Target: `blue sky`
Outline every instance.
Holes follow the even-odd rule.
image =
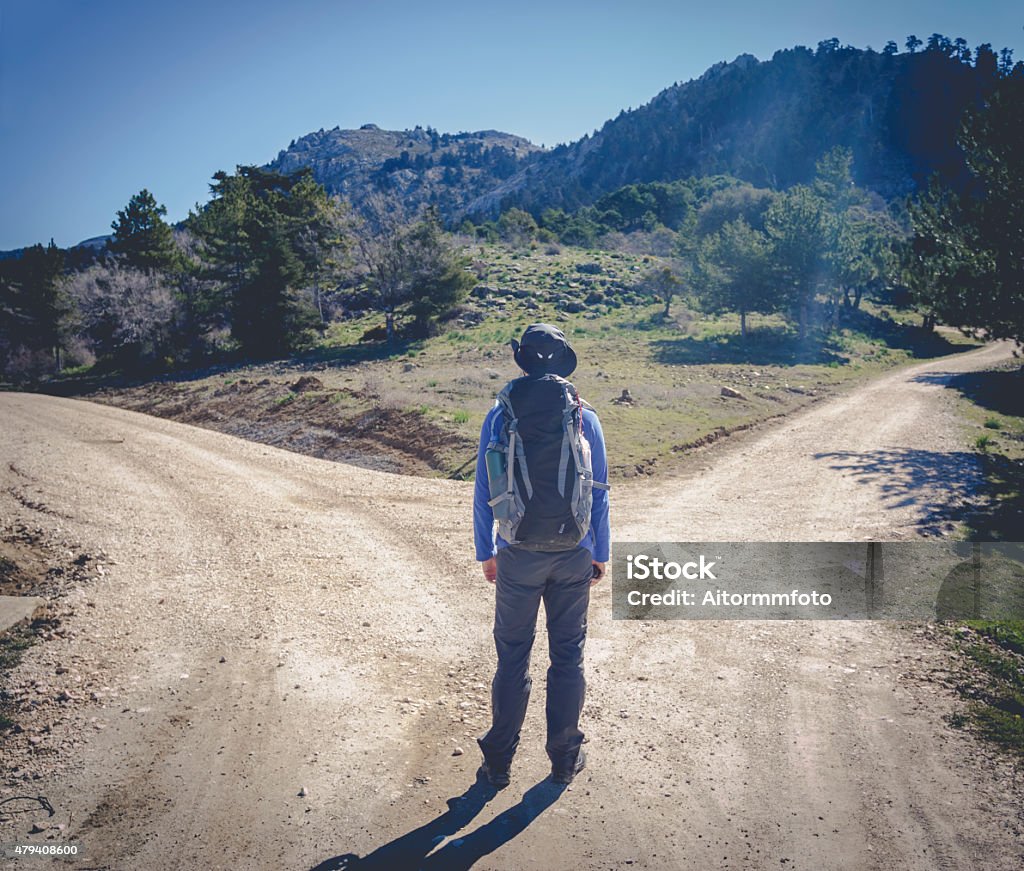
[[[51,239],[65,246],[108,231],[114,215],[138,189],[149,187],[177,221],[206,197],[211,173],[243,163],[265,163],[294,138],[322,127],[356,127],[369,121],[394,130],[429,125],[443,132],[498,128],[550,146],[590,133],[623,108],[638,106],[672,83],[696,77],[712,64],[747,52],[767,60],[776,49],[837,37],[844,43],[879,49],[891,38],[901,46],[910,32],[924,39],[933,32],[1014,49],[1017,59],[1024,57],[1024,12],[1019,3],[865,0],[856,3],[651,0],[490,3],[348,0],[121,2],[117,0],[0,0],[0,161],[4,207],[0,213],[0,250]]]

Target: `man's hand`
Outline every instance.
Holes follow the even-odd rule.
[[[482,571],[485,578],[489,583],[494,584],[496,581],[497,566],[496,565],[496,558],[492,556],[492,557],[481,562]]]
[[[591,585],[594,585],[604,577],[606,570],[606,563],[602,562],[592,561],[593,569],[593,576],[591,580]]]

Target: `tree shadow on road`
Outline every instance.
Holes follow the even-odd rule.
[[[496,790],[479,773],[476,782],[462,795],[448,800],[449,811],[436,819],[380,847],[363,857],[350,853],[333,857],[318,864],[310,871],[463,871],[520,834],[562,795],[566,788],[547,779],[536,784],[525,793],[519,803],[464,837],[452,840],[436,853],[428,855],[435,847],[470,823],[496,795]]]
[[[930,371],[914,376],[911,380],[917,383],[922,383],[940,386],[949,386],[950,382],[957,377],[957,373],[953,372],[935,371]]]
[[[1013,427],[999,427],[997,418],[997,433],[991,433],[989,446],[976,456],[984,475],[983,498],[961,518],[967,523],[970,539],[981,541],[1024,541],[1024,460],[1020,459],[1019,449],[1002,452],[993,448],[1000,444],[1007,445],[1024,440],[1024,436]],[[940,372],[922,373],[913,380],[924,383],[940,384],[957,392],[980,408],[1003,415],[1024,418],[1024,368],[1015,364],[1011,367],[967,372]]]
[[[944,383],[948,388],[956,391],[982,408],[1006,415],[1024,417],[1024,367],[1017,366],[1013,368],[993,369],[970,372],[950,373],[936,373],[935,383]],[[922,375],[915,380],[926,380],[928,376]]]
[[[943,452],[911,449],[879,449],[865,452],[840,451],[815,454],[815,459],[827,461],[830,468],[852,475],[861,483],[877,485],[887,509],[915,506],[919,509],[922,532],[929,534],[948,533],[956,523],[966,519],[979,509],[973,501],[984,489],[984,478],[978,454],[966,451]]]

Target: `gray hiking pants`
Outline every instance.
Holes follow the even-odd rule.
[[[549,641],[550,666],[547,673],[547,752],[553,763],[573,762],[584,737],[578,725],[585,694],[583,663],[592,566],[591,552],[583,547],[557,552],[537,552],[511,546],[497,551],[496,604],[494,632],[498,663],[492,686],[492,727],[478,742],[486,759],[499,762],[510,761],[518,746],[532,684],[529,667],[540,600],[544,601]]]

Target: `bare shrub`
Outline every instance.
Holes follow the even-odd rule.
[[[15,345],[7,353],[3,368],[3,375],[15,383],[37,382],[43,377],[50,374],[54,368],[54,360],[52,352],[48,350],[33,350],[24,345]]]
[[[70,367],[88,367],[94,365],[97,359],[91,344],[87,339],[81,336],[74,336],[65,342],[65,366]]]
[[[133,358],[156,357],[168,346],[179,307],[172,288],[159,273],[139,270],[114,263],[107,262],[96,264],[72,276],[68,283],[68,291],[77,304],[84,335],[90,339],[98,355]]]
[[[614,251],[636,255],[653,255],[661,257],[670,257],[677,251],[679,240],[678,234],[666,227],[659,227],[652,231],[634,231],[629,233],[613,232],[605,234],[602,238],[602,247]]]
[[[368,398],[380,398],[384,382],[380,374],[376,372],[371,372],[364,376],[363,393]]]

